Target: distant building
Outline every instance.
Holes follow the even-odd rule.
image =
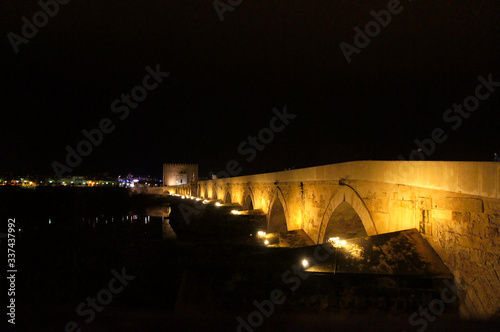
[[[169,186],[182,185],[198,181],[198,164],[169,164],[165,163],[163,166],[163,182],[164,186]]]

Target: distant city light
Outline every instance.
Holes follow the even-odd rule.
[[[303,258],[302,263],[303,267],[306,268],[310,265],[309,264],[308,260],[304,259]]]
[[[231,214],[238,215],[241,213],[237,210],[231,210]]]
[[[221,203],[217,202],[214,204],[218,207],[222,205]]]
[[[257,234],[258,236],[262,237],[266,235],[266,232],[262,231],[258,231]]]
[[[265,245],[268,245],[269,243],[268,239],[267,241],[266,239],[264,242]]]

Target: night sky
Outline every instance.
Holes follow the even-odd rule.
[[[19,174],[54,174],[51,164],[55,161],[65,163],[67,145],[73,148],[84,138],[82,131],[97,128],[101,119],[110,118],[115,127],[73,171],[71,175],[92,173],[161,175],[163,162],[200,163],[200,177],[225,169],[229,160],[237,160],[242,166],[242,175],[357,160],[395,160],[401,155],[406,159],[417,146],[414,141],[428,139],[435,128],[442,128],[448,139],[438,145],[425,160],[493,160],[493,152],[500,150],[500,86],[455,129],[442,118],[445,111],[475,92],[479,75],[500,82],[500,3],[496,1],[401,1],[401,13],[392,15],[391,22],[347,63],[339,44],[345,42],[354,46],[355,28],[374,20],[370,12],[387,9],[388,1],[243,1],[231,11],[226,11],[222,22],[211,1],[138,1],[71,1],[59,7],[59,12],[15,53],[8,36],[10,31],[22,37],[23,15],[32,23],[33,14],[42,9],[36,1],[4,0],[1,4],[1,125],[0,172]],[[155,68],[158,63],[161,70],[170,73],[123,121],[110,109],[113,101],[142,83],[148,67]],[[251,162],[237,151],[240,143],[267,127],[275,109],[297,115]]]

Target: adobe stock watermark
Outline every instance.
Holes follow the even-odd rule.
[[[296,119],[297,114],[291,114],[287,112],[287,107],[286,104],[281,111],[274,107],[272,111],[275,115],[270,119],[268,127],[260,129],[256,136],[249,136],[237,146],[237,151],[242,156],[248,156],[244,159],[249,163],[255,159],[259,152],[263,151],[267,145],[271,143],[274,139],[276,134],[281,132],[290,124],[290,120]],[[233,159],[228,161],[226,164],[226,169],[216,173],[217,178],[226,178],[239,175],[243,169],[238,161]],[[210,175],[211,177],[214,173],[210,171]]]
[[[109,134],[113,132],[116,127],[113,123],[112,119],[106,117],[100,120],[97,128],[89,130],[83,129],[81,132],[85,138],[79,141],[76,145],[76,150],[69,145],[65,147],[67,153],[64,164],[54,160],[51,165],[54,172],[60,180],[65,173],[72,173],[73,169],[79,166],[85,157],[89,156],[95,147],[99,146],[103,142],[104,134]],[[120,98],[115,99],[110,106],[111,112],[118,114],[118,118],[123,121],[130,115],[130,109],[136,109],[140,102],[144,101],[148,95],[148,91],[152,91],[157,88],[164,78],[169,76],[169,72],[161,72],[159,63],[153,70],[149,65],[144,69],[149,73],[145,75],[141,84],[132,88],[130,94],[121,94]]]
[[[252,332],[264,323],[264,317],[269,318],[274,313],[275,305],[283,304],[286,300],[286,297],[281,289],[277,288],[270,292],[269,300],[264,300],[259,303],[256,299],[252,303],[257,309],[249,313],[246,320],[239,316],[236,319],[239,324],[236,329],[237,332],[244,332],[242,331]],[[306,280],[309,276],[304,270],[303,266],[298,263],[284,272],[281,279],[284,284],[294,284],[290,289],[292,291],[296,291],[300,286],[303,280]],[[307,257],[310,267],[328,259],[337,250],[330,243],[326,243],[317,246],[314,250],[313,254],[314,258]],[[319,252],[323,249],[324,253]]]
[[[24,16],[20,19],[23,23],[21,30],[21,36],[13,32],[8,32],[7,37],[16,55],[19,51],[19,46],[22,44],[28,44],[29,40],[34,38],[39,33],[39,28],[43,28],[48,24],[49,20],[57,15],[59,11],[59,5],[67,5],[71,0],[46,0],[48,1],[39,0],[38,4],[42,10],[36,12],[32,17],[31,21]]]
[[[135,276],[129,275],[126,274],[125,268],[122,267],[121,274],[114,269],[110,271],[114,277],[110,279],[106,288],[101,289],[97,294],[96,297],[87,297],[85,302],[81,302],[76,308],[77,315],[81,317],[85,317],[84,322],[89,325],[95,318],[97,312],[102,312],[105,306],[110,304],[112,301],[114,296],[122,292],[131,280],[135,279]],[[80,332],[82,331],[75,321],[68,321],[65,326],[65,332]]]
[[[441,290],[441,296],[438,300],[437,298],[430,301],[428,307],[423,308],[419,306],[419,313],[415,312],[411,314],[408,320],[409,324],[414,327],[418,327],[417,331],[422,332],[426,330],[429,322],[434,322],[438,316],[440,316],[445,310],[446,304],[450,304],[456,301],[459,298],[458,289],[463,290],[466,289],[458,284],[456,286],[447,280],[443,280],[447,287],[446,287]]]
[[[212,4],[218,16],[222,23],[224,20],[224,13],[228,11],[230,12],[234,11],[235,7],[239,6],[243,1],[244,0],[225,0],[228,2],[226,2],[219,0],[215,0]]]
[[[353,41],[354,46],[345,42],[341,42],[339,46],[348,64],[350,64],[352,60],[351,58],[353,54],[359,55],[362,49],[366,48],[371,43],[371,38],[375,38],[380,34],[382,27],[385,28],[389,25],[392,19],[392,15],[400,14],[403,10],[403,6],[401,6],[399,0],[390,0],[387,4],[387,9],[384,9],[377,12],[371,9],[370,14],[375,19],[366,23],[363,31],[357,26],[354,27],[355,35]]]
[[[475,89],[474,93],[464,98],[463,103],[454,103],[452,108],[447,109],[443,114],[443,120],[446,124],[450,124],[452,130],[458,130],[461,126],[464,120],[469,118],[479,107],[481,101],[485,101],[489,98],[496,88],[500,87],[500,82],[494,81],[491,72],[486,78],[481,75],[476,78],[479,82]],[[414,142],[418,148],[412,151],[407,158],[411,161],[422,161],[433,154],[436,150],[437,145],[445,142],[449,138],[444,129],[437,127],[430,132],[430,137],[420,140],[415,138]],[[397,175],[387,170],[385,174],[391,181],[395,181],[400,177],[407,178],[413,176],[415,171],[414,166],[410,163],[400,163],[397,171]],[[400,154],[397,160],[406,161],[408,160]]]

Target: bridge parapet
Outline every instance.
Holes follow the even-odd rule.
[[[342,179],[379,182],[408,185],[412,186],[480,196],[484,197],[500,199],[500,162],[494,162],[413,161],[356,161],[350,162],[312,167],[300,169],[220,179],[199,181],[200,184],[209,183],[238,183],[301,182],[338,181]]]

